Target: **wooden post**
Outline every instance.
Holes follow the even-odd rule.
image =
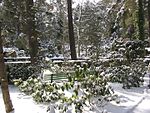
[[[53,81],[53,74],[51,74],[51,84]]]

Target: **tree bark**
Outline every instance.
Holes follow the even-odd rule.
[[[79,7],[79,14],[78,19],[79,17],[78,22],[79,20],[79,26],[77,26],[77,30],[78,42],[78,57],[82,56],[80,55],[81,51],[81,41],[80,37],[81,39],[80,34],[81,36],[80,31],[81,25],[80,24],[82,13],[82,3]]]
[[[80,30],[77,26],[77,30],[78,42],[78,57],[82,56],[80,55],[81,49],[80,45],[81,46],[80,34]]]
[[[144,26],[144,13],[143,0],[138,0],[138,21],[139,35],[139,40],[144,40],[145,39]]]
[[[10,97],[8,85],[8,81],[5,69],[4,58],[3,54],[2,41],[1,30],[2,32],[2,25],[1,24],[3,23],[0,22],[0,80],[2,93],[5,106],[6,112],[6,113],[10,113],[10,112],[14,111],[12,103]]]
[[[35,30],[35,14],[34,7],[33,9],[34,4],[33,0],[26,0],[26,17],[27,15],[26,20],[26,33],[28,38],[29,44],[29,53],[31,57],[31,62],[32,64],[36,63],[36,61],[38,50],[38,43]]]
[[[70,47],[71,55],[71,59],[76,60],[77,58],[75,44],[74,31],[73,25],[72,12],[72,0],[67,0],[68,10],[68,21],[69,35]]]
[[[149,29],[148,27],[149,35],[149,39],[150,37],[150,0],[148,0],[148,17]]]

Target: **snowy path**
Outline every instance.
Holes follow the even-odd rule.
[[[109,112],[107,113],[150,113],[150,89],[147,88],[149,78],[146,75],[144,79],[145,80],[144,85],[139,88],[123,89],[121,84],[113,83],[112,84],[113,88],[114,88],[116,93],[120,98],[120,102],[118,105],[116,102],[112,102],[105,107],[103,108],[105,109]],[[16,87],[12,86],[10,86],[9,89],[10,89],[10,93],[14,108],[15,108],[15,113],[46,113],[47,107],[47,105],[39,104],[37,104],[33,101],[31,96],[27,96],[22,94]],[[3,102],[1,91],[0,89],[0,113],[5,113],[5,108]],[[98,112],[86,112],[89,113],[100,113]]]

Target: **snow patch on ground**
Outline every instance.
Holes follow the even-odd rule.
[[[30,96],[25,95],[19,91],[17,87],[13,86],[9,86],[11,99],[13,104],[14,110],[15,108],[15,112],[13,113],[46,113],[47,107],[47,105],[39,104],[37,104],[37,103],[33,101],[32,97]],[[1,90],[0,91],[0,113],[5,113],[5,107],[3,102]]]
[[[119,97],[120,103],[118,104],[114,102],[112,102],[106,106],[105,107],[109,113],[150,113],[150,110],[148,102],[149,104],[150,102],[150,88],[149,90],[147,86],[149,82],[148,80],[149,80],[148,75],[147,74],[144,79],[145,81],[143,85],[144,86],[139,87],[139,88],[123,89],[122,90],[122,85],[120,84],[114,84],[113,82],[112,87],[114,88],[115,92]]]
[[[94,107],[98,110],[96,111],[87,111],[84,113],[100,113],[101,110],[107,111],[109,111],[105,113],[150,113],[150,109],[149,105],[150,101],[150,88],[149,90],[147,86],[149,82],[149,80],[148,75],[146,75],[144,79],[145,80],[144,84],[140,88],[122,89],[122,84],[114,83],[109,84],[114,88],[116,94],[118,94],[120,103],[118,105],[116,102],[112,102],[108,104],[103,108],[99,108],[96,106],[92,106]],[[14,113],[46,113],[48,105],[44,104],[37,104],[37,103],[33,101],[32,97],[30,96],[25,95],[19,91],[17,87],[9,85],[10,93],[10,95],[12,100],[15,111]],[[0,89],[0,113],[5,113],[5,108],[2,97],[2,93]],[[71,112],[67,111],[69,112],[67,113],[73,113]],[[69,93],[68,96],[70,95]],[[58,113],[60,112],[55,112]]]

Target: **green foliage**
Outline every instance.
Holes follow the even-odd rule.
[[[25,37],[21,37],[21,36],[17,38],[15,42],[16,47],[21,50],[28,50],[29,46],[28,48],[28,44],[27,37],[23,36]]]
[[[45,82],[38,78],[35,78],[29,77],[26,81],[16,80],[15,84],[18,85],[19,89],[27,94],[32,95],[32,96],[36,102],[50,102],[52,103],[59,102],[58,106],[55,108],[61,111],[64,112],[68,109],[68,106],[70,106],[74,103],[75,107],[76,112],[80,112],[82,113],[83,109],[83,106],[90,106],[90,102],[91,98],[95,97],[99,97],[104,98],[105,101],[109,101],[112,100],[113,96],[113,92],[114,93],[112,89],[108,84],[108,78],[104,76],[101,76],[98,72],[94,71],[95,72],[91,75],[85,63],[82,68],[78,66],[75,66],[75,72],[74,74],[69,76],[68,81],[69,82],[58,83],[52,82],[54,83],[46,82]],[[69,97],[65,94],[66,90],[68,92],[72,92],[70,97]]]
[[[73,93],[71,97],[66,99],[66,97],[60,105],[59,107],[61,108],[63,112],[67,110],[68,106],[71,106],[73,103],[75,106],[75,112],[78,113],[78,112],[82,113],[84,109],[83,110],[84,106],[89,106],[90,108],[90,100],[95,97],[103,98],[105,102],[106,101],[110,101],[113,100],[115,96],[112,94],[114,93],[113,90],[108,84],[109,79],[107,77],[103,76],[101,76],[97,71],[91,72],[94,74],[90,74],[90,73],[86,65],[85,63],[82,67],[76,65],[75,68],[75,75],[69,78],[69,82],[73,85],[71,89],[73,89]],[[97,100],[100,101],[102,100]]]
[[[41,79],[37,78],[34,78],[30,77],[25,81],[15,81],[15,84],[18,85],[19,89],[23,92],[29,95],[33,95],[32,96],[36,102],[54,102],[58,100],[63,94],[64,93],[60,93],[59,90],[61,89],[60,85],[55,84],[57,83],[42,82]]]
[[[76,72],[75,76],[74,77],[75,80],[80,82],[82,88],[83,86],[83,89],[86,89],[88,93],[93,94],[91,95],[95,96],[99,95],[104,96],[108,95],[112,93],[112,91],[110,87],[108,85],[109,78],[108,78],[105,76],[100,75],[100,73],[95,70],[93,74],[89,74],[89,71],[87,71],[86,67],[82,68],[77,67],[75,72]]]
[[[112,82],[118,82],[123,84],[123,88],[138,87],[144,82],[143,78],[145,74],[147,69],[146,65],[143,60],[143,59],[145,55],[145,50],[146,42],[138,40],[133,40],[135,41],[129,41],[124,44],[123,42],[121,43],[115,43],[113,49],[114,50],[116,54],[122,54],[119,56],[123,56],[121,57],[117,58],[121,60],[121,62],[117,62],[114,57],[114,59],[110,66],[108,70],[109,70],[110,77]]]
[[[142,85],[144,81],[143,78],[146,72],[146,67],[145,63],[142,62],[144,61],[137,61],[133,62],[129,65],[123,65],[111,67],[110,72],[110,81],[113,82],[118,82],[123,84],[123,88],[139,87],[141,86],[139,85]]]
[[[82,4],[76,6],[74,13],[75,17],[74,21],[75,31],[75,35],[77,35],[78,45],[78,51],[80,47],[82,52],[83,51],[84,51],[83,54],[85,51],[87,52],[86,55],[91,55],[97,58],[99,57],[100,53],[102,50],[101,46],[103,42],[104,38],[107,38],[108,34],[109,27],[108,22],[109,21],[107,17],[107,10],[110,1],[99,1],[99,3],[94,3],[90,1],[86,1],[83,6]],[[90,45],[89,47],[87,46]]]
[[[134,41],[130,41],[126,42],[125,47],[125,55],[128,61],[132,61],[137,58],[144,58],[145,54],[145,52],[146,52],[144,48],[145,44],[145,42],[143,41],[136,40]]]
[[[37,71],[36,68],[27,64],[10,64],[8,65],[7,66],[7,74],[9,82],[10,83],[12,83],[14,79],[17,79],[21,78],[23,80],[27,80],[29,76],[30,77],[31,76]]]
[[[132,24],[135,25],[136,24],[137,16],[136,14],[137,10],[137,4],[135,0],[126,0],[125,3],[125,16],[124,14],[125,18],[125,22],[126,26],[128,26]]]

